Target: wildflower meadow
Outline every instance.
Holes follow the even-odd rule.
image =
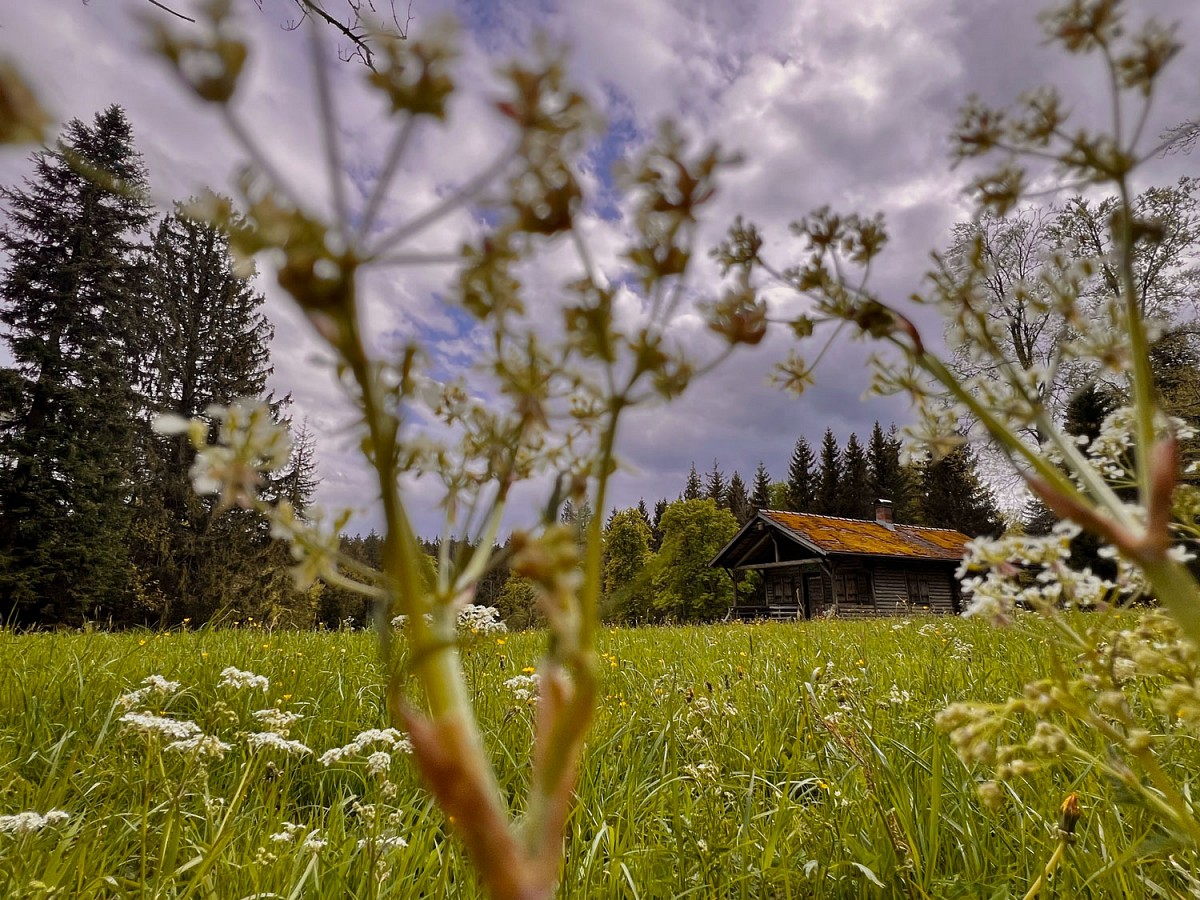
[[[1043,665],[1050,637],[1041,619],[1021,615],[1008,630],[971,620],[928,618],[605,630],[598,636],[602,701],[584,752],[577,801],[568,823],[560,892],[563,897],[1022,897],[1042,874],[1059,841],[1060,807],[1072,793],[1079,799],[1076,830],[1051,879],[1055,896],[1186,896],[1199,882],[1172,854],[1169,835],[1115,784],[1084,763],[1024,768],[993,811],[979,787],[990,774],[965,766],[934,724],[939,711],[965,698],[997,701],[1022,689],[1021,674]],[[0,895],[7,897],[482,897],[461,848],[417,776],[406,737],[388,725],[375,637],[362,631],[312,633],[253,629],[154,633],[0,634],[0,654],[23,662],[0,673],[0,797],[8,814],[0,818]],[[463,630],[463,660],[472,702],[505,796],[523,796],[538,700],[534,691],[543,635]],[[1161,759],[1183,782],[1200,755],[1189,741]],[[1139,693],[1162,730],[1173,725],[1150,708],[1153,683]],[[1082,732],[1071,737],[1102,756],[1102,740]]]

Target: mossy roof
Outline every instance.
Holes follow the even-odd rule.
[[[761,515],[802,542],[812,545],[824,553],[876,555],[916,559],[961,560],[970,537],[955,530],[896,524],[893,529],[874,521],[768,510],[763,510]]]

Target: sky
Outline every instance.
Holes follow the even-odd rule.
[[[763,227],[769,255],[786,263],[801,259],[786,226],[819,206],[886,215],[892,241],[872,280],[885,299],[900,300],[919,288],[930,251],[946,246],[952,226],[972,214],[963,190],[969,173],[950,169],[948,135],[968,94],[999,105],[1047,81],[1061,86],[1075,114],[1085,116],[1107,98],[1094,61],[1066,57],[1044,44],[1034,17],[1043,4],[1019,0],[657,0],[411,1],[412,31],[417,35],[449,13],[460,21],[459,93],[450,109],[455,128],[420,130],[381,221],[385,227],[427,207],[504,148],[507,131],[493,109],[498,65],[527,53],[538,30],[569,46],[571,76],[608,122],[583,164],[583,180],[597,194],[580,226],[607,271],[629,233],[628,209],[612,195],[611,163],[636,153],[664,119],[674,119],[698,146],[713,139],[745,160],[723,180],[700,233],[700,247],[712,246],[739,213]],[[145,51],[144,17],[164,17],[145,0],[14,0],[0,6],[0,54],[15,61],[58,121],[90,117],[113,102],[125,107],[149,171],[154,201],[163,209],[206,188],[229,192],[245,157],[215,114],[188,99],[168,71]],[[693,461],[702,474],[717,460],[727,478],[736,468],[748,483],[760,460],[777,480],[784,478],[795,441],[802,435],[816,448],[827,427],[843,442],[852,430],[865,439],[876,420],[904,425],[911,415],[903,399],[863,399],[869,381],[865,345],[843,339],[825,356],[812,389],[796,398],[769,384],[771,372],[792,346],[785,329],[778,329],[755,351],[738,354],[673,405],[638,411],[625,422],[612,500],[618,507],[679,495]],[[254,45],[237,114],[270,151],[274,167],[314,209],[328,209],[330,195],[315,116],[307,37],[283,26],[296,17],[290,0],[234,0],[240,26]],[[292,396],[294,417],[306,420],[317,440],[321,505],[357,510],[349,529],[365,531],[380,524],[369,472],[360,461],[342,393],[319,341],[266,272],[257,278],[274,328],[272,387]],[[449,267],[420,267],[375,275],[366,283],[368,331],[380,352],[409,336],[425,340],[445,374],[471,366],[479,338],[438,301],[454,273]],[[362,88],[363,67],[338,61],[336,41],[326,32],[324,52],[335,84],[344,182],[358,205],[393,131],[377,99]],[[1133,21],[1147,14],[1177,24],[1186,49],[1173,64],[1152,112],[1148,135],[1200,114],[1200,5],[1191,0],[1140,0],[1126,4]],[[452,250],[486,224],[467,209],[438,223],[414,250]],[[533,314],[553,314],[550,285],[568,273],[564,254],[551,252],[530,279]],[[1167,184],[1200,170],[1200,153],[1155,158],[1144,171],[1145,184]],[[434,486],[426,481],[408,486],[418,530],[431,535],[439,528]],[[702,355],[716,348],[695,312],[686,309],[671,336]],[[14,185],[30,171],[27,151],[2,150],[0,184]],[[717,294],[718,272],[705,260],[694,277],[696,299]],[[540,503],[541,485],[519,494],[513,515]],[[777,312],[799,308],[777,292],[771,296]],[[940,335],[940,324],[925,316],[924,333]],[[196,0],[177,0],[173,8],[192,12]]]

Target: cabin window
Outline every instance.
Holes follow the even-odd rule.
[[[927,576],[914,573],[907,573],[908,596],[910,604],[929,607],[931,603],[930,583]]]
[[[841,599],[847,603],[869,603],[871,599],[871,589],[867,574],[862,572],[839,575],[838,583]]]

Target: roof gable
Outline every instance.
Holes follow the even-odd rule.
[[[879,522],[801,513],[762,510],[759,515],[797,541],[814,547],[823,554],[851,554],[954,561],[961,560],[970,537],[958,531],[907,525],[896,525],[891,530]]]

